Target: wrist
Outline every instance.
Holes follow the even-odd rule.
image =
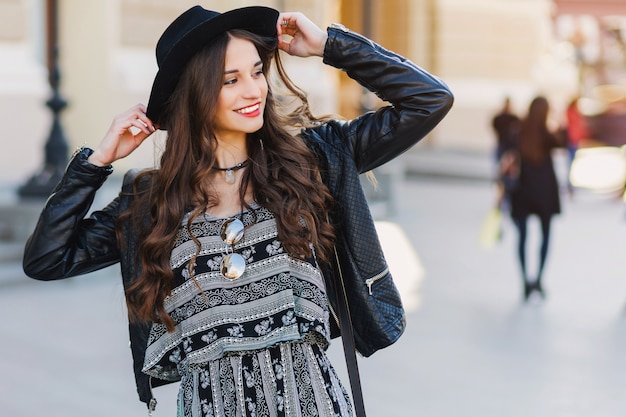
[[[99,157],[98,152],[96,149],[87,159],[87,163],[88,162],[94,165],[101,167],[109,166],[111,164],[106,162],[105,162]]]
[[[318,50],[315,52],[317,52],[317,56],[323,57],[326,45],[328,38],[328,33],[324,31],[322,34],[322,36],[321,41],[320,41]]]
[[[77,149],[74,153],[68,165],[67,171],[79,172],[84,179],[88,182],[88,178],[95,177],[107,176],[113,172],[113,165],[98,165],[95,163],[91,162],[90,157],[94,154],[94,150],[88,147],[84,146]],[[97,158],[94,162],[98,162]]]

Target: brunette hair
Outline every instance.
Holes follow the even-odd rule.
[[[187,65],[174,93],[167,104],[166,115],[167,141],[161,157],[159,169],[142,172],[135,180],[135,197],[129,209],[121,215],[117,230],[119,242],[124,242],[121,224],[129,219],[138,237],[137,263],[141,267],[137,280],[125,291],[131,319],[146,322],[150,321],[163,323],[170,332],[174,329],[174,322],[163,307],[164,300],[173,288],[174,278],[170,263],[171,251],[185,213],[192,212],[185,226],[197,246],[196,256],[188,263],[192,266],[200,251],[200,243],[191,231],[191,222],[208,208],[217,204],[217,197],[206,181],[216,163],[216,146],[214,116],[219,93],[222,86],[226,50],[229,40],[233,37],[249,40],[256,46],[263,64],[263,72],[269,82],[262,129],[247,136],[247,149],[250,162],[243,175],[239,194],[245,208],[249,208],[244,199],[245,190],[252,187],[254,200],[275,214],[279,237],[286,251],[294,257],[311,256],[311,244],[321,262],[326,262],[332,249],[335,232],[325,216],[332,205],[332,197],[327,187],[323,184],[315,156],[300,137],[290,134],[285,126],[301,128],[311,126],[324,119],[314,117],[310,111],[306,94],[292,83],[284,71],[277,47],[269,47],[273,42],[243,30],[232,30],[217,37],[199,51]],[[269,80],[271,64],[283,85],[301,104],[288,114],[281,114]]]
[[[547,121],[549,110],[549,102],[544,96],[538,96],[533,99],[530,104],[527,116],[521,121],[519,139],[519,144],[520,154],[523,160],[533,164],[539,164],[548,156],[553,143],[556,141],[554,134],[550,132],[547,125]]]

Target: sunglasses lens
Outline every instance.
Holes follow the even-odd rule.
[[[221,237],[224,242],[230,245],[232,245],[236,243],[242,239],[244,232],[244,226],[241,220],[235,218],[227,220],[222,226],[221,231]]]
[[[221,267],[221,271],[224,277],[231,279],[236,279],[242,276],[245,270],[246,266],[245,260],[241,254],[235,253],[231,253],[224,257],[222,261]]]

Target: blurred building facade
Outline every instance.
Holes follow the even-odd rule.
[[[626,1],[618,0],[555,0],[555,38],[574,47],[576,64],[578,71],[578,91],[582,98],[580,109],[587,115],[592,134],[586,144],[597,145],[622,146],[626,144]]]
[[[195,3],[216,11],[251,5],[267,5],[281,10],[302,11],[322,27],[336,21],[365,34],[386,47],[402,54],[444,79],[455,93],[455,105],[449,116],[421,145],[476,150],[491,150],[493,139],[489,120],[506,95],[512,97],[516,110],[523,111],[534,94],[546,94],[561,104],[579,88],[580,75],[572,40],[560,39],[556,29],[558,8],[553,0],[273,0],[259,1],[235,0],[58,0],[60,91],[69,104],[61,117],[71,150],[84,144],[95,147],[106,131],[113,116],[138,102],[146,102],[156,69],[154,47],[159,36],[175,16]],[[50,128],[51,116],[44,103],[50,96],[45,59],[45,0],[0,0],[0,106],[5,152],[0,152],[0,184],[19,184],[38,169],[43,159],[43,147]],[[379,104],[351,80],[318,62],[287,57],[286,64],[293,80],[308,91],[316,114],[337,113],[350,117]],[[152,166],[157,158],[163,136],[158,134],[155,140],[142,145],[141,151],[116,164],[119,173],[132,166]],[[564,10],[563,15],[584,13]]]

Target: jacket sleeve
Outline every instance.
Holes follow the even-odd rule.
[[[328,36],[323,57],[324,63],[343,70],[354,80],[390,104],[381,108],[374,112],[369,112],[351,121],[333,121],[319,128],[332,130],[332,132],[318,132],[323,137],[336,139],[343,142],[340,146],[347,148],[355,162],[358,172],[362,173],[378,167],[404,152],[431,131],[447,114],[453,103],[453,96],[445,83],[402,56],[387,50],[368,39],[339,25],[334,25],[328,28]]]
[[[119,262],[119,251],[115,234],[115,224],[119,208],[119,197],[112,201],[105,209],[92,213],[89,217],[85,218],[97,191],[112,171],[112,167],[97,167],[86,160],[93,151],[84,147],[70,162],[64,176],[46,202],[34,231],[26,242],[23,259],[23,268],[26,275],[34,279],[47,281],[65,278],[91,272]]]

